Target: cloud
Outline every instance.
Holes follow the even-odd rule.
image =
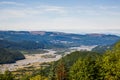
[[[23,6],[25,4],[21,3],[14,2],[6,1],[2,1],[1,3],[0,1],[0,5],[12,5]]]
[[[117,6],[98,6],[99,9],[104,10],[116,9],[120,8]]]
[[[33,7],[29,6],[25,6],[27,7],[22,6],[18,8],[19,7],[5,7],[0,9],[0,21],[1,19],[16,18],[22,18],[33,16],[33,17],[37,15],[40,16],[50,16],[52,14],[53,16],[56,15],[65,17],[66,16],[73,17],[77,16],[76,15],[80,17],[81,16],[107,16],[111,15],[114,16],[118,16],[120,15],[120,11],[118,10],[115,11],[115,9],[119,9],[119,7],[117,6],[100,6],[102,5],[94,6],[79,6],[69,7],[71,6],[67,7],[63,6],[45,5],[43,5],[39,6],[37,5]],[[10,2],[2,1],[4,2],[0,2],[0,4],[6,4],[19,5],[23,5],[23,4],[15,2]]]
[[[56,15],[56,13],[60,15],[66,14],[67,12],[66,8],[61,6],[57,6],[45,5],[40,5],[42,6],[38,6],[34,8],[40,10],[44,13],[55,13]]]
[[[10,9],[6,9],[4,10],[0,10],[0,14],[1,12],[0,17],[2,19],[16,18],[15,17],[17,18],[20,17],[23,17],[27,15],[23,12],[25,11],[19,10],[14,10]]]
[[[52,12],[65,13],[66,12],[64,7],[56,6],[44,6],[44,10],[48,12]]]
[[[83,6],[76,8],[76,11],[81,14],[84,15],[98,16],[102,16],[100,15],[105,16],[110,16],[108,15],[115,16],[119,16],[120,14],[120,7],[118,6],[104,6],[101,5],[97,6],[88,6],[90,7],[84,6],[86,7]]]
[[[10,0],[9,1],[4,1],[0,2],[0,29],[5,29],[24,30],[53,30],[57,31],[74,32],[78,32],[76,33],[83,32],[119,32],[120,28],[119,26],[120,24],[120,6],[118,5],[107,5],[109,4],[103,5],[102,4],[96,5],[97,4],[90,5],[92,4],[86,5],[76,5],[72,4],[71,6],[67,4],[67,5],[64,6],[58,3],[57,4],[45,3],[39,2],[41,3],[34,3],[34,1],[28,5],[26,0],[24,4],[22,3],[16,2],[10,2]],[[16,0],[14,0],[14,1],[18,1]]]
[[[40,16],[44,14],[48,15],[48,14],[52,13],[51,14],[63,15],[67,13],[66,12],[64,8],[65,7],[55,6],[38,6],[34,7],[29,7],[23,8],[25,7],[15,8],[1,8],[0,11],[0,18],[2,19],[6,18],[4,19],[11,18],[20,18],[21,16],[21,18],[29,16],[34,16],[39,15]]]

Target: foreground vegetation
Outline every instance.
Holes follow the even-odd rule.
[[[17,80],[119,80],[120,78],[120,42],[119,42],[114,45],[114,46],[111,50],[107,50],[104,54],[99,54],[95,52],[83,51],[79,52],[79,51],[74,52],[65,56],[61,59],[59,61],[50,63],[47,67],[45,63],[37,72],[34,70],[33,71],[30,75],[30,73],[27,74],[27,76],[24,76],[21,78]],[[3,74],[0,75],[2,75],[0,80],[14,80],[16,79],[15,76],[13,76],[15,75],[8,71]]]

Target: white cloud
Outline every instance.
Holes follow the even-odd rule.
[[[120,13],[119,11],[114,11],[113,13],[112,9],[118,9],[118,6],[87,6],[89,7],[85,6],[70,7],[54,6],[49,5],[45,5],[37,6],[37,5],[33,7],[28,6],[24,7],[23,6],[18,8],[4,8],[0,9],[0,17],[1,19],[5,18],[6,20],[7,16],[9,18],[18,18],[22,17],[21,18],[29,16],[34,16],[38,15],[41,16],[45,14],[47,15],[51,14],[55,15],[57,14],[59,16],[68,16],[73,17],[77,15],[81,16],[82,14],[82,16],[85,15],[92,16],[107,15],[107,16],[110,15],[114,16],[116,15],[120,15],[119,13]],[[12,2],[7,2],[3,1],[5,2],[0,2],[0,4],[11,4],[20,5],[20,3]]]
[[[6,20],[16,18],[22,18],[28,15],[27,14],[25,11],[21,10],[8,9],[4,9],[6,10],[0,10],[0,14],[1,12],[0,17],[1,22],[2,20]]]
[[[108,30],[108,31],[114,29],[119,29],[120,31],[120,26],[119,28],[120,23],[119,20],[120,22],[119,16],[118,17],[118,19],[114,18],[113,17],[114,16],[116,15],[120,15],[119,12],[120,14],[119,10],[113,11],[111,10],[115,9],[119,9],[118,7],[110,6],[112,7],[106,6],[86,6],[68,7],[45,5],[40,5],[42,6],[35,5],[37,6],[30,6],[22,7],[24,6],[17,8],[4,8],[0,9],[0,20],[1,24],[0,25],[0,29],[7,29],[24,30],[55,30],[71,32],[96,32],[94,31],[102,32],[102,31],[104,32]],[[12,4],[16,4],[14,3],[9,3]],[[65,15],[66,16],[61,16],[61,15]],[[4,2],[4,4],[8,4],[6,3]],[[6,28],[3,26],[7,26]],[[112,16],[111,18],[111,15],[114,15]],[[1,1],[0,3],[1,5]],[[52,13],[52,17],[51,15]]]
[[[23,8],[25,7],[17,8],[4,8],[0,9],[0,19],[4,19],[5,17],[5,19],[10,18],[20,18],[21,16],[21,18],[29,16],[33,16],[38,15],[40,16],[45,13],[45,14],[49,14],[49,13],[53,14],[62,15],[66,14],[66,12],[64,8],[65,7],[55,6],[38,6],[40,7],[36,6],[38,7],[29,7]]]
[[[44,6],[44,10],[48,12],[56,12],[61,13],[61,14],[66,12],[64,7],[56,6]]]
[[[43,5],[35,7],[36,10],[40,10],[44,13],[50,13],[50,12],[54,14],[56,14],[63,15],[67,13],[67,12],[66,8],[61,6],[56,6],[46,5]]]
[[[116,9],[120,8],[117,6],[98,6],[99,9],[104,10]]]
[[[25,4],[21,3],[14,2],[6,1],[2,1],[1,3],[0,1],[0,5],[12,5],[23,6]]]
[[[87,15],[98,16],[100,15],[105,16],[112,15],[110,16],[115,16],[116,14],[116,16],[120,15],[120,7],[118,6],[90,6],[88,7],[84,6],[86,7],[83,6],[81,7],[76,8],[76,11],[81,14],[83,15]]]

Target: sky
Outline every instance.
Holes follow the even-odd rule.
[[[120,34],[120,0],[0,0],[0,30],[14,30],[21,31],[19,30],[26,31],[24,30],[35,31],[57,31],[61,32],[80,33],[109,33]]]

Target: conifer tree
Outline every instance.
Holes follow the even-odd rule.
[[[66,80],[66,73],[65,66],[62,60],[63,59],[61,59],[56,68],[56,72],[55,70],[56,74],[56,80]]]

